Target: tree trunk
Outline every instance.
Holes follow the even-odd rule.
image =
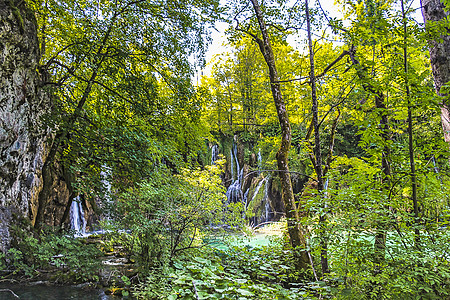
[[[296,255],[296,260],[297,268],[306,270],[310,268],[308,254],[306,251],[306,243],[300,223],[300,217],[295,202],[292,184],[289,169],[288,160],[288,156],[291,144],[291,129],[287,111],[282,95],[273,52],[268,34],[261,9],[257,0],[251,0],[258,22],[263,39],[262,40],[254,36],[255,40],[258,44],[268,67],[272,94],[274,101],[281,129],[282,139],[280,147],[276,155],[282,189],[282,199],[285,206],[286,214],[288,221],[288,230],[290,241]]]
[[[313,164],[317,177],[318,185],[317,190],[319,197],[322,197],[322,191],[324,190],[323,175],[322,160],[318,113],[318,104],[316,92],[316,82],[314,60],[314,51],[312,43],[311,30],[310,17],[309,13],[308,0],[305,0],[305,9],[307,28],[308,44],[310,64],[310,75],[309,73],[311,90],[312,107],[314,134],[315,139]],[[323,274],[329,273],[329,269],[327,255],[327,245],[325,228],[326,218],[325,212],[323,211],[319,217],[319,232],[321,252],[321,266]]]
[[[73,113],[70,117],[66,124],[63,124],[56,134],[54,141],[51,147],[42,169],[44,187],[39,195],[37,212],[34,224],[35,228],[40,229],[43,224],[45,210],[48,204],[51,191],[51,186],[53,183],[51,174],[51,170],[61,146],[65,141],[67,137],[74,127],[78,119],[82,115],[83,108],[90,95],[99,71],[103,64],[105,57],[103,53],[112,31],[119,13],[115,13],[112,18],[108,28],[96,53],[96,58],[92,72],[80,99]]]
[[[420,241],[419,234],[420,236],[419,227],[418,229],[419,223],[418,200],[417,197],[417,185],[415,165],[414,154],[413,136],[412,119],[412,107],[411,103],[410,90],[408,78],[408,66],[407,39],[408,35],[407,28],[407,21],[404,6],[404,2],[405,1],[401,0],[401,5],[403,22],[404,38],[403,52],[404,64],[405,89],[406,93],[408,108],[408,136],[409,156],[410,162],[412,193],[413,207],[414,211],[415,237],[415,243],[416,247],[419,247]]]
[[[430,41],[429,46],[430,58],[436,91],[438,95],[442,97],[441,108],[441,118],[444,135],[444,140],[448,143],[450,143],[450,102],[448,92],[441,88],[450,81],[450,36],[447,29],[447,33],[435,38],[435,40]],[[444,10],[445,5],[438,0],[421,0],[422,8],[422,13],[426,27],[430,26],[430,22],[436,22],[444,19],[449,16],[449,12]]]
[[[365,91],[371,94],[375,97],[375,105],[381,116],[380,125],[382,141],[384,141],[384,145],[382,153],[381,169],[383,174],[382,181],[383,190],[388,192],[389,188],[391,173],[389,161],[390,153],[390,149],[388,145],[390,131],[387,114],[387,110],[384,99],[384,94],[379,90],[376,87],[371,81],[364,68],[360,64],[355,55],[356,50],[353,46],[349,51],[349,55],[353,65],[355,66],[358,78],[362,81],[362,85]],[[377,226],[376,230],[374,246],[374,263],[377,265],[383,261],[385,256],[387,227],[383,219]],[[390,209],[385,204],[385,209]]]

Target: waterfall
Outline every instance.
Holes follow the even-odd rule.
[[[102,166],[102,170],[100,173],[101,178],[101,182],[105,190],[105,198],[108,203],[111,199],[111,183],[109,179],[111,171],[110,170],[107,166]]]
[[[232,149],[230,149],[230,160],[231,168],[230,166],[231,174],[231,178],[233,181],[235,177],[234,173],[235,175],[234,170],[234,158]]]
[[[255,201],[255,199],[257,195],[258,194],[261,187],[264,183],[265,182],[267,181],[268,177],[264,178],[260,181],[256,187],[254,192],[252,196],[252,199],[249,201],[251,202]],[[246,209],[248,206],[248,202],[246,205]]]
[[[243,176],[243,170],[241,170],[238,175],[236,180],[229,186],[227,190],[226,195],[228,202],[229,203],[234,203],[241,202],[241,201],[245,204],[244,200],[245,198],[245,194],[249,195],[248,194],[248,192],[243,193],[242,189],[241,188],[241,180]]]
[[[261,220],[261,223],[270,221],[270,214],[272,211],[271,206],[270,208],[269,189],[270,186],[269,181],[269,176],[268,176],[265,184],[264,195],[263,199],[263,203],[265,203],[264,212],[264,220]]]
[[[70,215],[71,227],[75,232],[75,236],[84,236],[86,233],[86,222],[80,196],[77,196],[72,202],[70,211]]]
[[[100,174],[102,187],[104,192],[104,198],[100,198],[99,201],[99,207],[100,207],[102,211],[101,215],[101,219],[106,220],[111,220],[111,210],[113,210],[114,204],[114,202],[112,198],[112,190],[111,179],[112,177],[111,173],[111,168],[105,165],[102,165],[102,168]]]
[[[234,203],[243,202],[245,206],[245,194],[249,194],[247,192],[243,193],[241,186],[242,181],[243,177],[243,168],[241,171],[237,155],[237,148],[236,144],[232,144],[234,145],[230,151],[230,158],[231,168],[232,180],[234,180],[227,190],[226,194],[228,203]]]
[[[255,214],[251,219],[252,227],[262,223],[270,221],[273,217],[273,212],[269,196],[270,182],[270,176],[266,177],[261,179],[256,186],[251,198],[246,205],[246,209],[249,209],[249,205]],[[264,190],[262,198],[260,192],[264,185]]]
[[[261,151],[262,150],[258,149],[257,160],[258,170],[258,174],[262,173],[261,172],[260,170],[262,169],[262,158]]]
[[[238,157],[237,144],[234,143],[233,146],[234,153],[234,157],[236,164],[236,172],[237,176],[240,176],[240,167]],[[233,156],[230,158],[233,159]]]
[[[241,192],[240,183],[238,179],[231,184],[227,190],[226,194],[227,200],[228,198],[228,203],[235,203],[240,202],[241,196]]]
[[[248,203],[248,196],[250,189],[250,188],[246,190],[244,194],[243,202],[245,206],[245,209],[247,209]]]
[[[218,145],[214,145],[212,148],[211,157],[211,165],[214,165],[216,160],[218,159],[219,152],[219,148]]]

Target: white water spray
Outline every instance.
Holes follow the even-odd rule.
[[[84,236],[86,233],[86,222],[82,205],[80,196],[77,196],[72,202],[71,206],[70,213],[71,228],[75,231],[75,235],[78,236]]]

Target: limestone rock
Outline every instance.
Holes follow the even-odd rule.
[[[37,70],[40,58],[36,24],[33,12],[29,10],[23,1],[17,9],[11,6],[10,1],[0,0],[0,250],[4,251],[8,246],[10,238],[8,228],[14,212],[19,217],[32,218],[36,213],[38,195],[43,186],[41,170],[48,151],[47,141],[49,136],[49,131],[42,123],[41,118],[50,108],[50,97],[39,88],[40,81],[39,74]]]

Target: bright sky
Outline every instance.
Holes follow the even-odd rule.
[[[228,27],[228,24],[221,22],[217,22],[216,27],[217,31],[213,29],[212,36],[213,40],[207,51],[206,56],[206,62],[210,62],[212,58],[216,55],[227,51],[227,49],[224,45],[226,38],[224,33],[226,28]],[[326,11],[328,16],[333,17],[342,18],[342,14],[339,10],[339,6],[335,4],[335,0],[320,0],[322,8]],[[414,17],[419,23],[423,22],[422,16],[420,8],[420,0],[414,0],[410,4],[411,8],[415,9]],[[211,65],[207,65],[203,71],[203,74],[209,76],[211,72]],[[288,42],[293,45],[294,45],[298,42],[294,41],[298,38],[294,37],[288,38]],[[407,2],[407,0],[404,1]]]

